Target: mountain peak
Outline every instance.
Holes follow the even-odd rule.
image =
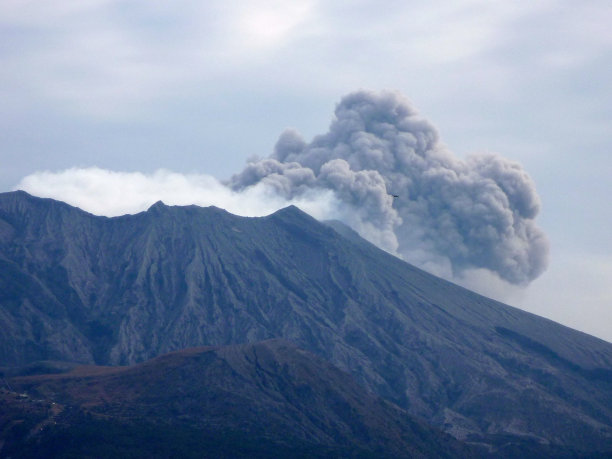
[[[269,217],[276,218],[280,218],[284,220],[299,220],[303,221],[316,222],[318,225],[320,222],[310,215],[298,207],[294,205],[290,205],[280,209],[273,213],[269,215]]]
[[[278,210],[271,214],[272,215],[297,215],[306,213],[304,212],[296,206],[292,204],[292,205],[287,206]]]
[[[33,197],[32,195],[23,190],[19,189],[18,190],[10,191],[12,192],[3,193],[1,194],[11,195],[16,197],[20,197],[24,198],[29,197]]]
[[[50,198],[32,195],[23,190],[15,190],[15,191],[0,193],[0,206],[4,211],[24,215],[31,212],[40,216],[44,213],[42,209],[52,209],[66,211],[70,212],[77,211],[85,214],[89,213],[67,203]]]
[[[37,197],[30,194],[23,190],[17,190],[13,191],[0,193],[0,197],[3,201],[14,202],[22,202],[38,200],[42,201],[46,198]]]
[[[147,212],[156,212],[160,211],[169,207],[161,200],[158,200],[158,201],[151,205],[147,210]]]

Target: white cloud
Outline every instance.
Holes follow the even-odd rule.
[[[516,17],[533,11],[535,7],[516,7],[511,4],[468,0],[447,7],[434,6],[420,7],[396,5],[388,9],[366,1],[360,6],[368,15],[358,16],[348,4],[331,7],[313,0],[286,2],[271,0],[199,2],[195,0],[181,0],[170,5],[160,1],[89,0],[85,1],[61,0],[55,2],[9,0],[0,4],[0,35],[15,52],[0,52],[3,62],[0,80],[6,88],[19,84],[34,98],[48,99],[78,113],[106,117],[125,117],[131,112],[146,112],[146,103],[199,90],[214,82],[218,84],[240,76],[268,79],[271,73],[278,84],[327,86],[338,78],[329,70],[346,67],[345,79],[358,70],[370,75],[378,73],[381,58],[385,63],[404,62],[412,69],[474,56],[496,45],[504,35],[504,26]]]
[[[119,172],[93,167],[91,168],[73,168],[58,172],[42,171],[24,177],[14,189],[20,189],[37,196],[51,198],[63,201],[96,215],[115,216],[138,213],[145,210],[159,200],[168,205],[182,205],[217,206],[237,215],[248,216],[260,216],[267,215],[281,208],[293,204],[319,219],[326,219],[335,216],[338,203],[332,193],[324,191],[314,191],[298,199],[288,200],[283,199],[274,191],[263,184],[238,192],[233,191],[211,176],[203,174],[181,174],[165,170],[159,170],[151,174],[146,174],[139,172]]]
[[[299,27],[310,18],[314,3],[309,0],[288,3],[268,0],[199,2],[194,0],[175,1],[171,7],[162,2],[126,2],[118,0],[92,0],[85,2],[61,0],[53,3],[32,1],[26,2],[9,1],[0,5],[0,37],[11,44],[15,52],[4,52],[0,49],[4,70],[0,71],[0,81],[5,88],[17,85],[26,88],[32,97],[46,99],[77,113],[106,118],[124,118],[132,112],[147,112],[143,104],[187,92],[215,81],[224,81],[228,73],[232,75],[265,61],[274,50],[287,46]]]
[[[234,32],[240,39],[241,45],[246,48],[276,47],[280,44],[284,45],[298,26],[307,21],[312,12],[314,5],[311,1],[299,1],[285,2],[277,1],[266,1],[261,4],[251,5],[247,2],[245,7],[239,12],[233,28]]]

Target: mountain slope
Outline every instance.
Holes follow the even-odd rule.
[[[414,420],[399,408],[365,391],[347,375],[321,359],[286,342],[273,340],[249,345],[197,348],[174,352],[131,367],[80,367],[67,374],[36,376],[12,379],[11,386],[40,402],[55,402],[51,422],[40,421],[28,440],[9,437],[7,448],[41,448],[63,433],[76,431],[83,422],[98,426],[113,423],[134,431],[156,427],[167,435],[188,432],[208,439],[196,450],[191,452],[194,457],[215,457],[213,446],[220,443],[233,457],[242,450],[223,444],[225,438],[238,438],[251,449],[251,455],[284,456],[293,457],[300,452],[308,456],[330,457],[364,455],[374,457],[447,457],[470,456],[471,452],[451,437]],[[14,421],[24,417],[23,409],[19,411],[13,402],[13,410],[6,410],[6,405],[0,406],[3,417],[11,415]],[[100,446],[98,441],[80,446],[79,454],[91,455]],[[119,437],[115,446],[126,448]],[[38,433],[43,425],[49,432]]]
[[[112,218],[96,217],[62,203],[17,192],[0,194],[0,259],[1,267],[0,326],[8,332],[0,337],[2,365],[22,365],[35,360],[53,359],[102,364],[131,364],[165,352],[195,346],[252,342],[278,337],[288,339],[351,373],[365,387],[460,438],[497,447],[510,443],[542,445],[553,444],[584,451],[612,450],[612,344],[493,301],[425,273],[355,237],[347,238],[292,206],[262,219],[238,217],[216,208],[169,207],[159,203],[141,214]]]

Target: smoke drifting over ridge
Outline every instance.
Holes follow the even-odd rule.
[[[408,101],[398,93],[359,91],[345,96],[338,105],[328,132],[307,143],[295,130],[287,130],[280,137],[270,158],[252,160],[242,172],[233,176],[227,184],[235,191],[241,192],[259,184],[273,189],[284,199],[292,201],[316,190],[330,190],[342,205],[337,207],[337,218],[346,222],[375,244],[412,262],[448,277],[461,276],[465,270],[488,269],[510,283],[525,284],[539,276],[547,266],[548,240],[535,223],[540,206],[534,183],[520,165],[493,154],[473,155],[464,160],[456,157],[440,142],[438,133],[433,125],[421,117]]]
[[[17,187],[38,196],[59,199],[96,214],[112,216],[143,211],[159,199],[170,205],[215,205],[238,215],[262,217],[293,203],[318,219],[337,219],[346,223],[376,245],[428,271],[489,295],[499,296],[509,283],[523,285],[536,278],[547,266],[548,240],[534,222],[540,206],[533,182],[519,164],[491,154],[471,156],[464,160],[453,155],[440,141],[436,128],[420,116],[408,101],[398,93],[358,91],[344,97],[337,106],[329,131],[308,143],[293,129],[282,133],[271,157],[252,160],[244,169],[225,183],[205,174],[184,174],[163,170],[150,174],[111,171],[98,168],[74,168],[57,172],[41,171],[23,178]]]

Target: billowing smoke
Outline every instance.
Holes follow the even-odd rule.
[[[230,179],[228,185],[237,193],[259,184],[275,190],[283,199],[292,200],[317,190],[331,190],[342,206],[336,206],[338,218],[346,222],[372,242],[420,266],[448,277],[461,277],[465,271],[486,269],[513,284],[525,284],[543,272],[547,265],[548,243],[544,233],[534,224],[540,205],[533,182],[520,165],[493,154],[474,155],[464,160],[455,156],[440,142],[438,133],[433,125],[421,117],[408,101],[396,92],[357,91],[343,98],[337,107],[329,131],[307,144],[295,130],[288,130],[281,135],[270,158],[252,160],[243,171]]]

